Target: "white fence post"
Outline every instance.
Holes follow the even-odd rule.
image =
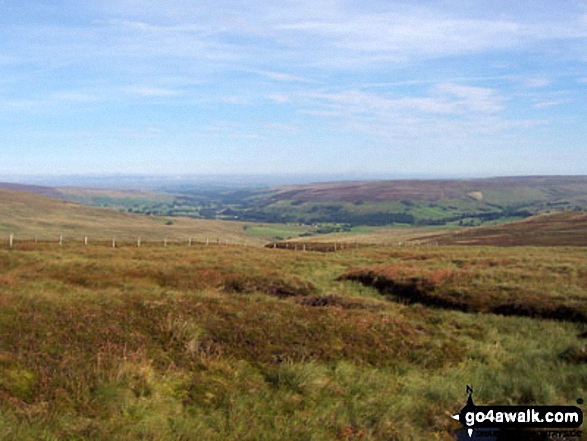
[[[13,236],[12,232],[9,236],[9,248],[12,248],[13,246]]]
[[[140,235],[137,239],[137,247],[140,247],[141,245],[141,239]]]
[[[63,242],[63,235],[59,235],[59,245],[62,246]]]

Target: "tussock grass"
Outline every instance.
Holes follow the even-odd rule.
[[[459,426],[449,416],[465,405],[465,384],[473,384],[478,404],[570,404],[586,394],[585,325],[578,323],[436,309],[422,305],[392,302],[373,288],[337,278],[342,274],[368,268],[387,268],[396,275],[432,279],[440,286],[458,283],[453,273],[464,275],[460,282],[472,296],[476,289],[488,291],[494,286],[511,286],[524,299],[541,296],[552,302],[583,301],[585,253],[578,249],[519,250],[459,248],[369,248],[331,253],[295,253],[290,251],[218,246],[122,248],[67,246],[42,245],[26,250],[0,250],[0,439],[119,440],[148,439],[193,440],[309,440],[450,439]]]
[[[547,249],[524,249],[508,252],[501,252],[496,249],[485,249],[487,254],[482,257],[477,249],[468,252],[461,249],[443,247],[442,251],[398,253],[396,262],[350,269],[340,277],[344,280],[354,280],[376,288],[381,292],[398,300],[408,302],[417,302],[432,306],[467,311],[492,312],[498,314],[549,318],[587,323],[587,267],[584,260],[587,255],[583,250],[563,250],[559,252]]]
[[[514,246],[587,246],[587,214],[583,212],[565,212],[559,213],[544,214],[497,226],[455,230],[451,232],[423,237],[418,237],[418,240],[442,244],[463,245]]]

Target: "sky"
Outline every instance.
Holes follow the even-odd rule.
[[[290,1],[178,0],[171,2],[135,0],[27,0],[0,0],[0,181],[17,175],[130,174],[152,175],[209,174],[311,174],[315,175],[468,177],[552,174],[587,174],[587,1],[567,0],[452,0],[376,1],[308,0]]]

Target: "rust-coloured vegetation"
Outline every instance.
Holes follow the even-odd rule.
[[[462,229],[438,235],[431,235],[421,238],[424,242],[446,245],[511,246],[587,246],[587,214],[583,212],[567,212],[542,215],[497,226],[468,229]]]
[[[471,247],[374,248],[344,249],[335,253],[311,253],[217,245],[185,247],[124,247],[42,244],[32,245],[27,249],[0,249],[0,439],[208,439],[212,440],[239,439],[401,439],[408,431],[414,439],[451,438],[459,426],[445,414],[462,407],[464,381],[478,385],[480,402],[559,404],[583,394],[585,369],[585,327],[582,323],[523,318],[477,313],[508,299],[529,306],[559,305],[583,311],[587,266],[583,249],[479,249]],[[400,290],[416,289],[451,302],[468,302],[467,313],[427,307],[426,302],[390,302],[388,292],[377,284],[393,280]],[[382,289],[382,293],[351,281],[360,280]]]
[[[585,287],[585,282],[576,279],[578,275],[575,268],[563,265],[548,274],[530,275],[530,265],[522,260],[518,261],[496,261],[492,259],[477,259],[473,262],[461,259],[449,261],[449,267],[435,268],[434,264],[439,262],[432,256],[433,265],[424,263],[431,257],[422,254],[412,258],[423,261],[423,265],[405,264],[378,265],[351,269],[342,274],[339,280],[352,280],[375,288],[384,295],[396,301],[407,303],[418,303],[429,306],[466,312],[480,312],[587,323],[587,297],[580,294]],[[565,275],[570,272],[571,276],[565,285]],[[532,278],[535,283],[528,283]],[[580,278],[585,274],[582,270]],[[539,283],[540,278],[545,284]]]

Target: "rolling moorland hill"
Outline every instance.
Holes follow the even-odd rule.
[[[192,217],[234,219],[260,222],[316,224],[340,224],[333,229],[340,231],[358,226],[378,226],[398,224],[417,226],[428,225],[478,226],[482,224],[501,223],[551,211],[581,211],[587,209],[587,177],[577,176],[546,176],[542,177],[513,177],[459,180],[404,180],[326,183],[273,187],[269,188],[209,189],[185,186],[168,187],[164,190],[174,198],[170,201],[137,202],[119,207],[131,211],[172,216],[176,215]],[[76,198],[71,192],[69,197]]]
[[[582,210],[587,209],[587,177],[513,177],[466,180],[410,180],[320,184],[276,188],[273,193],[265,196],[262,205],[262,212],[281,212],[293,218],[296,211],[299,219],[325,220],[330,216],[331,220],[366,225],[382,225],[394,223],[417,225],[440,225],[453,223],[463,226],[473,226],[498,220],[502,222],[549,211]]]
[[[70,201],[86,205],[107,207],[112,208],[123,208],[132,204],[144,202],[173,202],[173,196],[162,192],[157,192],[146,190],[113,189],[91,188],[61,187],[55,187],[36,185],[30,185],[6,182],[0,182],[0,190],[6,190],[37,194]]]
[[[333,251],[335,243],[340,248],[349,248],[357,244],[400,246],[427,245],[460,245],[499,246],[548,246],[581,247],[587,246],[587,213],[581,212],[561,212],[557,213],[542,214],[511,222],[494,226],[469,228],[423,227],[392,228],[382,227],[377,227],[358,229],[353,233],[337,233],[325,234],[318,237],[300,237],[276,244],[276,247],[285,248],[304,247],[311,250]]]
[[[58,198],[62,196],[61,192],[58,189],[51,187],[35,185],[27,185],[15,183],[4,182],[0,182],[0,189],[14,191],[30,193],[39,194]]]
[[[223,241],[240,242],[247,240],[249,244],[261,245],[267,241],[262,236],[248,233],[261,226],[239,222],[230,222],[210,220],[175,218],[171,219],[162,217],[126,213],[104,208],[90,207],[34,193],[0,189],[0,234],[5,235],[14,234],[16,240],[32,240],[36,235],[39,240],[57,241],[59,235],[63,235],[65,240],[81,241],[86,234],[90,240],[110,240],[114,237],[121,241],[127,240],[134,241],[139,235],[145,241],[160,241],[167,237],[170,241],[178,240],[187,241],[189,237],[199,241],[219,239]],[[40,186],[37,190],[46,191]]]
[[[159,241],[163,236],[184,238],[214,231],[242,239],[258,229],[284,226],[138,215],[80,205],[36,194],[2,190],[0,194],[0,232],[31,237],[40,231],[52,240],[61,232],[79,240],[69,240],[61,247],[49,242],[18,244],[12,249],[0,246],[0,439],[121,440],[297,440],[454,439],[461,426],[449,416],[465,405],[465,385],[474,384],[478,404],[564,405],[586,396],[587,337],[587,248],[527,247],[506,248],[470,246],[348,247],[333,253],[289,252],[285,250],[237,246],[121,246],[115,249],[104,242],[85,248],[80,237],[93,227],[106,240],[114,234],[143,235]],[[537,217],[581,222],[582,212]],[[386,228],[389,232],[422,229]]]
[[[428,236],[421,238],[427,243],[433,242],[444,245],[470,245],[505,246],[587,246],[587,213],[567,213],[559,213],[545,214],[497,226],[468,229]]]
[[[348,231],[358,226],[410,225],[415,226],[479,226],[506,222],[548,212],[587,210],[587,176],[540,176],[536,177],[510,177],[458,180],[402,180],[324,183],[260,188],[191,186],[186,184],[168,185],[158,191],[139,191],[72,188],[26,187],[26,191],[41,193],[88,205],[107,207],[134,213],[197,218],[311,225],[317,226],[318,232]]]
[[[344,202],[356,203],[361,202],[399,202],[403,200],[433,201],[468,198],[475,200],[483,200],[489,203],[510,203],[534,201],[565,197],[570,198],[579,197],[584,201],[587,196],[587,177],[579,176],[529,176],[527,177],[501,177],[480,179],[446,180],[402,180],[326,183],[311,184],[300,186],[287,186],[276,188],[277,192],[271,199],[276,201],[285,200]]]

